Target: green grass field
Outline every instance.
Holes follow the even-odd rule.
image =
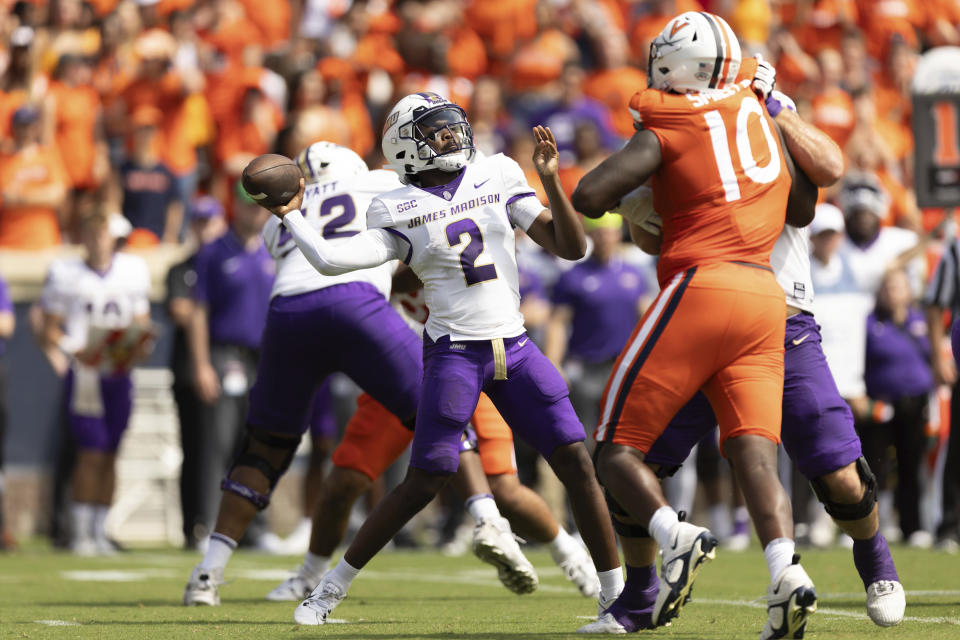
[[[133,551],[110,558],[82,559],[32,546],[16,554],[0,556],[0,638],[232,638],[433,638],[583,638],[572,633],[596,612],[595,603],[579,596],[541,550],[528,554],[540,572],[541,586],[535,594],[517,597],[500,586],[493,569],[471,557],[449,558],[434,552],[392,552],[379,555],[355,581],[347,599],[332,615],[337,622],[323,627],[298,627],[291,622],[294,603],[269,603],[262,598],[298,561],[292,557],[271,557],[241,552],[235,555],[220,593],[224,604],[218,608],[187,608],[180,605],[183,585],[198,556],[174,550]],[[899,547],[893,550],[907,594],[907,618],[901,626],[884,630],[873,625],[864,614],[864,594],[848,550],[806,551],[802,559],[820,594],[819,610],[808,626],[807,639],[960,639],[960,557]],[[768,580],[762,554],[755,549],[745,553],[724,552],[700,574],[692,601],[671,627],[641,633],[647,637],[693,639],[755,639],[766,617],[762,598]]]

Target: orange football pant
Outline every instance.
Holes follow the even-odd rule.
[[[761,435],[779,444],[784,370],[784,340],[786,309],[783,292],[769,268],[737,263],[719,263],[692,268],[675,275],[664,287],[636,328],[615,363],[601,403],[601,417],[595,433],[596,440],[628,445],[646,453],[671,420],[698,389],[704,389],[719,422],[721,451],[726,438],[742,435]]]
[[[332,462],[337,466],[358,471],[375,480],[399,457],[412,440],[413,432],[402,425],[401,421],[368,394],[364,393],[357,398],[357,410],[347,424],[344,436],[332,455]],[[516,473],[516,468],[512,432],[486,395],[481,393],[475,412],[471,421],[478,438],[478,452],[485,475]]]

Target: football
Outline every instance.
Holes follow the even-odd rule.
[[[299,190],[299,185],[302,174],[300,168],[290,159],[280,154],[264,154],[253,159],[244,169],[242,175],[242,185],[249,195],[262,206],[267,207],[279,206],[288,203]]]

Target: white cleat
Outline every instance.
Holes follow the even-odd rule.
[[[679,614],[681,608],[688,601],[694,581],[700,569],[708,562],[716,558],[717,539],[708,529],[680,521],[674,528],[670,535],[672,542],[669,548],[663,549],[659,592],[653,610],[652,618],[655,626],[665,626]]]
[[[904,589],[898,581],[881,580],[870,584],[867,590],[866,606],[869,617],[877,626],[888,627],[897,625],[902,622],[906,606]]]
[[[596,599],[600,593],[600,585],[596,570],[591,559],[585,549],[580,549],[559,563],[559,567],[563,570],[565,577],[576,586],[584,597]]]
[[[502,518],[478,521],[473,533],[472,551],[481,560],[497,567],[499,579],[509,590],[517,594],[532,593],[538,587],[538,577],[531,563],[522,553],[506,519]]]
[[[290,577],[270,591],[266,596],[267,601],[300,601],[309,597],[313,590],[318,585],[315,581],[304,576],[298,572],[297,574]]]
[[[223,583],[223,569],[204,569],[198,565],[194,569],[185,588],[183,598],[183,604],[189,606],[199,605],[220,606],[220,600],[218,590],[219,585]]]
[[[812,581],[799,563],[799,555],[794,555],[792,564],[785,568],[774,582],[768,587],[767,594],[768,619],[760,635],[760,640],[768,640],[778,638],[803,638],[808,617],[817,610],[817,596]]]
[[[329,613],[335,609],[345,597],[346,593],[337,585],[322,579],[320,584],[314,590],[295,610],[294,619],[297,624],[316,626],[325,624]]]
[[[597,620],[581,627],[577,631],[577,633],[586,634],[614,634],[618,635],[627,633],[627,630],[616,620],[612,614],[608,613],[603,613]]]

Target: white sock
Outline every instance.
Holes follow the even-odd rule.
[[[557,535],[553,540],[548,543],[550,553],[553,560],[557,565],[574,555],[584,551],[583,547],[561,526],[559,526]]]
[[[749,514],[748,510],[746,506],[741,505],[741,506],[736,507],[734,514],[734,522],[747,522],[749,519]]]
[[[73,503],[71,507],[71,515],[73,530],[73,537],[74,541],[91,539],[93,534],[93,524],[95,512],[95,505],[91,503]]]
[[[600,584],[600,595],[599,600],[605,603],[610,602],[618,597],[623,590],[624,586],[623,570],[619,566],[613,569],[605,571],[597,572]]]
[[[711,528],[712,532],[719,537],[724,538],[729,536],[733,528],[728,505],[722,503],[711,506],[709,510],[710,514]]]
[[[477,523],[484,521],[488,521],[502,517],[492,495],[487,492],[482,494],[476,494],[467,499],[465,504],[469,513]]]
[[[325,576],[326,580],[335,584],[344,592],[348,590],[354,578],[359,574],[360,570],[350,565],[345,559],[341,559],[335,567]]]
[[[222,534],[215,532],[210,535],[207,551],[199,566],[204,569],[211,570],[225,568],[233,552],[237,547],[237,542]]]
[[[662,549],[668,547],[670,543],[669,536],[674,527],[678,524],[679,520],[678,515],[671,506],[663,506],[656,511],[651,518],[647,528]]]
[[[779,576],[782,571],[792,563],[792,559],[795,552],[795,543],[792,539],[786,538],[777,538],[768,543],[764,550],[764,553],[770,574],[772,583]]]
[[[107,540],[105,524],[109,509],[108,505],[98,504],[94,506],[93,523],[93,534],[95,540]]]
[[[305,555],[302,567],[301,575],[312,580],[314,584],[318,584],[323,576],[328,570],[330,566],[330,557],[326,556],[321,556],[308,551]]]

